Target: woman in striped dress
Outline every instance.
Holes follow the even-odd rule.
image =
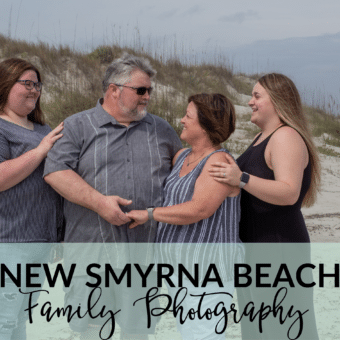
[[[200,299],[189,295],[212,294],[202,302],[201,307],[206,311],[208,307],[213,310],[216,305],[220,303],[229,308],[233,291],[233,263],[242,259],[243,248],[239,238],[238,227],[240,216],[240,190],[234,187],[221,185],[210,176],[208,170],[216,161],[225,159],[225,153],[229,152],[221,147],[221,143],[227,140],[235,129],[235,110],[229,99],[220,94],[197,94],[189,97],[186,113],[181,122],[183,129],[180,137],[192,147],[180,150],[173,159],[173,170],[165,182],[163,207],[148,208],[147,210],[131,211],[127,216],[134,220],[130,227],[145,223],[149,218],[159,222],[156,241],[157,245],[157,262],[170,264],[176,269],[180,263],[194,276],[195,264],[199,264],[198,268],[202,275],[194,284],[185,280],[181,286],[187,287],[187,295],[181,304],[186,312],[191,308],[197,310]],[[217,323],[221,316],[208,320],[204,318],[200,320],[197,315],[192,321],[188,319],[183,323],[177,319],[177,325],[184,339],[217,339],[225,337],[220,327]],[[208,271],[211,264],[215,265],[219,274],[223,281],[223,287],[215,281],[202,287],[204,273]],[[169,294],[174,297],[178,292],[178,287],[169,287]]]

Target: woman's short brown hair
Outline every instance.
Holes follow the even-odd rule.
[[[223,95],[218,93],[212,94],[201,93],[193,95],[188,98],[188,103],[192,102],[195,104],[198,114],[199,125],[206,131],[213,145],[217,145],[227,140],[235,130],[235,124],[236,120],[235,109],[233,105],[229,99]]]
[[[11,58],[7,59],[0,63],[0,111],[3,111],[6,105],[8,100],[9,94],[12,88],[19,79],[24,72],[31,70],[37,74],[37,78],[40,83],[41,81],[41,77],[39,72],[37,68],[32,64],[22,59],[18,58]],[[43,125],[45,123],[43,114],[40,105],[40,96],[38,97],[35,108],[27,117],[30,121],[38,123]]]

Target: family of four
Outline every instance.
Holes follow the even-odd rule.
[[[146,111],[152,91],[151,80],[156,73],[147,59],[125,53],[109,65],[103,79],[103,95],[94,108],[72,115],[53,130],[46,126],[40,104],[42,85],[39,70],[29,62],[16,58],[8,59],[0,63],[0,243],[12,243],[10,252],[1,245],[0,256],[13,266],[17,263],[45,262],[48,255],[48,244],[62,240],[66,243],[98,243],[110,246],[106,254],[118,269],[120,261],[145,264],[149,261],[177,264],[182,263],[188,268],[201,261],[217,264],[225,281],[223,289],[212,282],[204,288],[193,287],[188,283],[188,294],[212,293],[208,303],[230,305],[233,292],[233,264],[244,259],[243,243],[309,243],[309,238],[300,208],[314,204],[320,180],[320,168],[318,155],[311,136],[298,92],[292,81],[284,75],[272,73],[262,76],[255,85],[249,105],[252,109],[251,122],[257,125],[261,130],[245,153],[236,161],[222,145],[234,131],[236,118],[234,106],[224,95],[203,93],[189,96],[187,109],[181,121],[183,128],[180,138],[191,147],[183,149],[175,130],[164,120]],[[139,290],[121,286],[103,290],[104,300],[124,307],[117,320],[121,328],[121,339],[145,339],[155,330],[156,322],[147,330],[143,305],[137,312],[133,302],[141,297]],[[25,323],[27,316],[23,311],[28,296],[17,294],[15,301],[6,298],[6,294],[13,294],[17,288],[9,283],[0,297],[0,336],[2,340],[26,339]],[[215,332],[216,320],[203,322],[197,319],[177,324],[184,339],[222,339],[226,336]],[[260,333],[256,324],[242,324],[242,339],[286,339],[286,333],[277,322]],[[65,304],[77,306],[85,302],[90,291],[85,285],[87,276],[78,276],[66,291]],[[81,339],[99,339],[97,321],[86,318],[71,320],[72,329],[81,333]],[[312,306],[310,316],[301,338],[318,339]],[[239,293],[239,305],[252,301],[261,303],[261,299],[250,288]],[[155,252],[140,253],[137,243],[143,243],[144,248],[156,244]],[[70,258],[80,256],[78,247],[67,246]],[[104,251],[90,253],[92,262],[100,261]],[[34,252],[22,245],[39,242]],[[190,309],[196,300],[188,298],[186,308]],[[254,254],[246,249],[245,258],[250,261]],[[231,293],[221,299],[219,291]]]

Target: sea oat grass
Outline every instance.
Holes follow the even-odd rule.
[[[113,45],[103,45],[93,49],[90,53],[76,51],[68,46],[61,45],[57,46],[41,42],[33,43],[8,38],[0,34],[0,58],[20,57],[30,61],[38,67],[42,75],[44,83],[44,88],[48,95],[43,93],[42,100],[43,108],[46,113],[49,123],[54,126],[71,114],[87,109],[94,106],[98,98],[102,96],[101,89],[101,80],[105,69],[110,62],[121,55],[123,51],[148,58],[153,66],[157,71],[156,82],[164,87],[173,90],[153,95],[148,110],[168,120],[179,134],[181,133],[180,118],[184,115],[188,96],[199,92],[216,92],[226,95],[236,104],[238,99],[227,91],[227,85],[232,86],[239,93],[251,95],[252,83],[261,75],[257,74],[252,75],[236,74],[225,56],[217,53],[211,60],[216,60],[212,63],[201,61],[199,55],[188,54],[183,49],[180,54],[175,40],[173,50],[161,45],[153,52],[151,47],[142,46],[139,35],[135,37],[133,46]],[[340,118],[328,113],[318,105],[316,107],[304,106],[314,136],[319,137],[325,134],[324,138],[325,146],[318,148],[321,153],[336,155],[338,154],[325,145],[340,146]],[[250,120],[250,113],[236,118],[242,123],[240,127],[248,132],[246,138],[253,138],[259,130],[255,125],[242,124]],[[238,154],[244,151],[245,145],[234,141],[227,145]],[[44,103],[44,97],[49,100]],[[191,57],[184,58],[186,54]]]
[[[328,146],[319,146],[318,149],[319,152],[325,155],[337,157],[340,157],[340,153],[337,152],[332,149],[327,147]]]
[[[45,114],[47,119],[47,123],[53,128],[57,126],[60,122],[64,120],[68,117],[75,113],[89,109],[95,106],[98,99],[100,95],[95,93],[95,92],[85,95],[77,91],[65,91],[55,90],[54,96],[54,100],[48,103],[43,103],[42,108]]]

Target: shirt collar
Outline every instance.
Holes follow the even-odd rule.
[[[120,125],[114,117],[110,115],[107,111],[104,110],[101,104],[102,102],[103,104],[103,98],[102,98],[98,100],[96,107],[96,116],[99,127],[101,127],[105,125],[110,123],[114,125]],[[142,120],[133,122],[132,121],[131,125],[136,125],[143,122],[144,123],[152,124],[153,120],[150,114],[148,112],[145,117]]]

